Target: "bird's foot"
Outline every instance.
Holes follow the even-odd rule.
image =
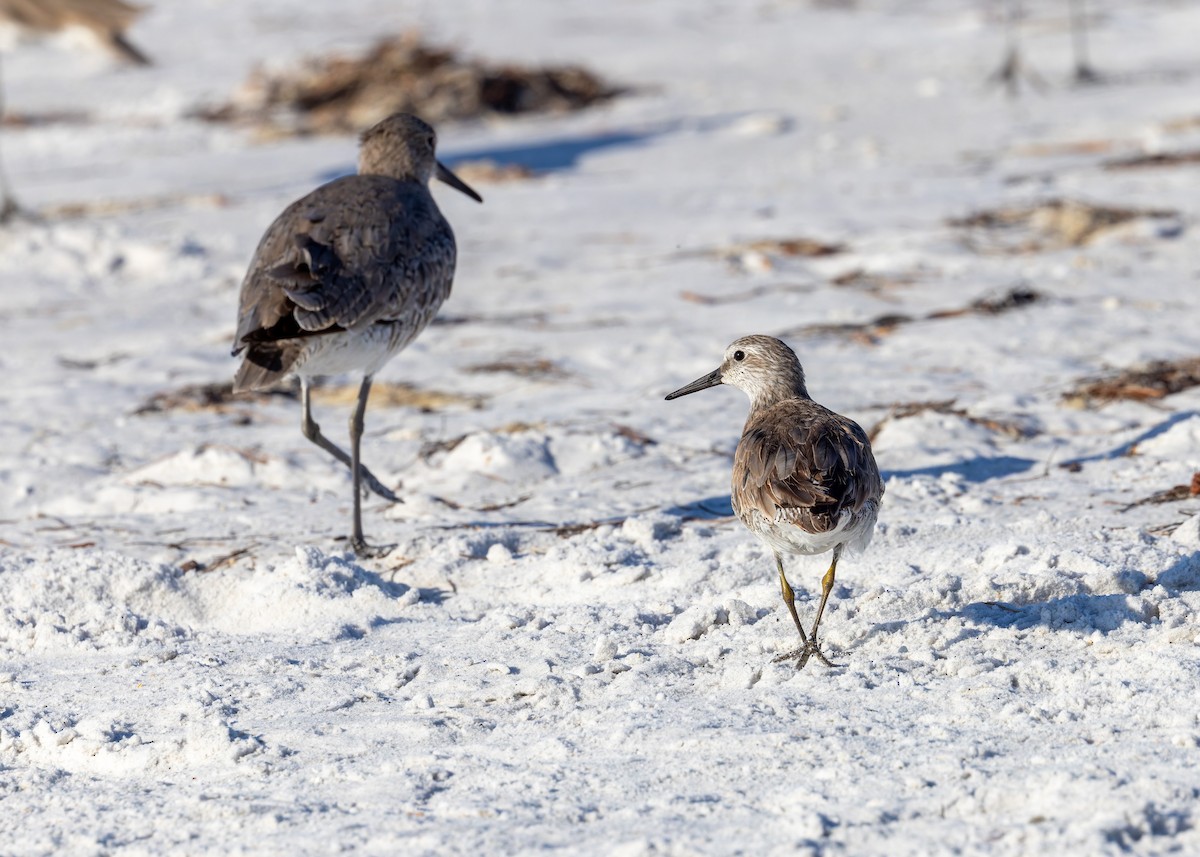
[[[834,668],[839,666],[828,659],[815,639],[809,639],[800,647],[777,656],[772,661],[776,663],[795,661],[796,670],[803,669],[811,658],[815,658],[828,668]]]
[[[11,197],[5,196],[0,204],[0,225],[6,225],[20,221],[31,223],[37,222],[39,218],[31,211],[24,208]]]
[[[351,539],[351,546],[356,557],[360,559],[378,559],[386,556],[398,546],[396,544],[380,545],[370,545],[362,539]]]
[[[363,487],[367,490],[392,503],[403,503],[404,501],[392,491],[382,484],[370,471],[363,467],[361,471],[363,483]]]
[[[1097,85],[1105,83],[1104,77],[1087,64],[1076,66],[1073,77],[1073,82],[1078,86]]]

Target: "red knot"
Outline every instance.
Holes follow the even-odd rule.
[[[393,503],[400,499],[359,462],[365,410],[374,374],[427,326],[451,291],[456,259],[455,235],[431,196],[427,183],[435,177],[482,203],[482,198],[436,159],[436,135],[432,127],[413,115],[395,113],[362,134],[357,175],[343,177],[322,186],[289,206],[269,227],[260,242],[242,285],[233,354],[245,353],[234,383],[234,392],[265,388],[289,375],[300,377],[303,430],[305,437],[351,468],[354,490],[352,546],[360,556],[380,552],[367,546],[362,533],[361,496],[363,485]],[[323,436],[310,411],[310,378],[345,372],[362,373],[362,382],[350,425],[351,450],[349,454]]]
[[[803,668],[812,656],[833,667],[819,646],[817,634],[843,548],[865,549],[871,538],[884,488],[866,433],[857,423],[814,402],[807,391],[803,369],[794,352],[780,340],[765,336],[747,336],[728,345],[721,367],[665,397],[669,400],[721,384],[737,387],[750,396],[751,409],[734,457],[731,498],[734,511],[745,526],[773,551],[779,575],[782,595],[801,639],[801,647],[776,658],[778,662],[795,658],[798,668]],[[832,562],[822,581],[822,595],[811,631],[806,633],[796,612],[794,593],[785,575],[781,554],[817,555],[832,550]]]

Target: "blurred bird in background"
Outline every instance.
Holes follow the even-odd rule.
[[[1021,0],[1007,0],[1005,22],[1006,49],[1004,59],[1000,67],[988,77],[988,83],[1003,86],[1009,95],[1015,97],[1020,93],[1020,83],[1023,78],[1037,90],[1045,89],[1046,84],[1042,77],[1024,61],[1019,40],[1019,27],[1025,13]],[[1073,63],[1072,82],[1078,86],[1102,83],[1104,78],[1091,65],[1088,54],[1088,14],[1085,0],[1067,0],[1069,27],[1071,35]]]
[[[122,61],[139,66],[151,65],[151,61],[145,54],[126,39],[125,32],[145,10],[141,7],[118,0],[0,0],[0,23],[17,29],[21,37],[45,37],[73,29],[82,29],[90,32],[97,42]],[[6,174],[0,167],[0,221],[10,220],[20,209],[12,193]],[[0,123],[6,117],[2,97],[2,82],[0,82]]]

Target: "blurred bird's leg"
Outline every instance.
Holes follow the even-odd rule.
[[[1092,68],[1088,60],[1087,39],[1087,20],[1085,4],[1084,0],[1069,0],[1070,10],[1070,20],[1074,57],[1074,82],[1078,85],[1096,84],[1102,82],[1102,76]]]
[[[361,439],[364,428],[365,412],[372,382],[372,375],[365,375],[361,384],[356,406],[350,420],[351,456],[351,465],[354,489],[352,546],[356,554],[361,557],[376,557],[385,555],[395,546],[371,546],[366,543],[363,534],[361,508],[362,489],[361,484],[365,470],[361,465]]]
[[[119,57],[129,63],[140,66],[149,66],[153,63],[144,53],[125,38],[124,34],[118,31],[113,31],[107,34],[106,41],[110,49]]]
[[[12,193],[6,172],[1,163],[0,166],[0,210],[0,223],[11,222],[22,210]],[[0,73],[0,125],[6,117],[6,106],[4,100],[2,73]]]
[[[827,666],[834,666],[820,650],[817,634],[822,616],[835,581],[836,567],[844,545],[840,544],[834,547],[831,565],[824,576],[822,583],[822,597],[817,610],[817,615],[808,639],[808,646],[811,654]]]
[[[1021,15],[1019,0],[1009,0],[1005,26],[1006,40],[1005,58],[1000,66],[986,80],[987,85],[1003,85],[1008,95],[1013,98],[1020,94],[1020,83],[1022,78],[1039,91],[1045,90],[1045,83],[1039,75],[1022,62],[1018,34],[1018,21]]]
[[[834,666],[818,648],[815,641],[815,637],[806,634],[800,621],[794,603],[794,592],[787,580],[779,553],[775,551],[775,558],[779,575],[782,595],[791,616],[801,639],[801,646],[797,649],[786,652],[772,659],[777,663],[796,659],[796,669],[802,669],[807,663],[810,657],[814,656],[827,666]]]
[[[387,488],[365,467],[353,468],[351,456],[327,439],[322,433],[319,426],[312,418],[309,382],[307,378],[301,378],[302,418],[302,432],[306,438],[344,464],[352,469],[352,473],[361,473],[361,478],[369,490],[388,501],[396,503],[401,502],[400,498]],[[360,484],[356,480],[356,493]]]
[[[804,647],[808,647],[808,638],[799,619],[794,603],[794,592],[787,581],[780,554],[775,552],[775,559],[780,580],[782,596],[796,627]]]

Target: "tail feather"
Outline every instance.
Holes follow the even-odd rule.
[[[233,384],[233,393],[265,389],[283,380],[291,370],[297,356],[297,349],[286,344],[282,346],[275,343],[257,343],[250,346],[235,376]]]

